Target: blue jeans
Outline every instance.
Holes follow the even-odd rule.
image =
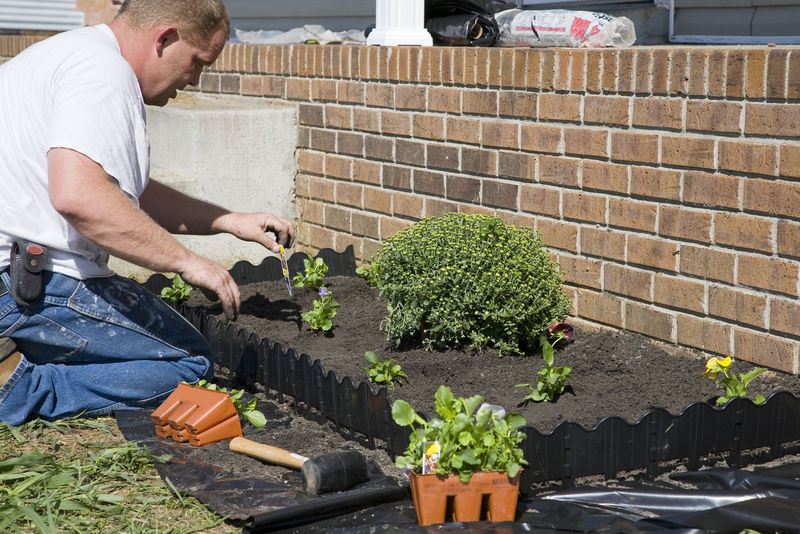
[[[12,338],[23,357],[10,378],[0,389],[0,420],[16,426],[34,418],[49,420],[78,415],[89,416],[107,415],[115,410],[154,406],[163,401],[182,380],[192,384],[202,378],[209,379],[213,376],[212,350],[201,334],[186,320],[158,297],[134,281],[119,276],[79,280],[58,273],[44,272],[45,298],[30,308],[19,308],[8,291],[9,276],[6,270],[0,277],[0,336]]]

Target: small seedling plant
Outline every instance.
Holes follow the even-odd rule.
[[[523,402],[531,401],[536,402],[540,402],[544,401],[551,402],[555,400],[565,389],[567,380],[572,378],[571,372],[572,368],[568,366],[553,366],[554,358],[554,350],[553,346],[544,335],[540,339],[545,367],[539,370],[537,378],[537,383],[534,387],[531,383],[525,383],[517,384],[516,387],[522,387],[527,388],[532,392],[523,398]]]
[[[303,260],[304,268],[304,273],[297,273],[293,279],[294,287],[303,287],[308,288],[314,291],[318,291],[324,286],[324,278],[328,271],[328,267],[322,258],[313,258],[310,254],[306,253],[307,258]]]
[[[483,403],[483,396],[477,395],[467,398],[456,398],[449,387],[441,385],[435,395],[435,409],[439,417],[426,422],[405,400],[396,400],[392,406],[392,415],[395,422],[402,426],[408,426],[412,429],[409,445],[404,454],[396,458],[396,464],[399,468],[422,472],[425,443],[438,442],[440,449],[438,460],[433,472],[440,474],[458,474],[462,482],[468,483],[473,473],[481,471],[505,472],[512,478],[517,475],[526,462],[523,451],[519,446],[525,436],[519,429],[527,423],[522,415],[505,412],[504,408]]]
[[[394,391],[395,384],[404,379],[407,380],[407,375],[402,370],[400,365],[396,364],[396,360],[388,358],[382,361],[374,351],[367,351],[364,355],[365,360],[371,365],[363,369],[367,372],[370,382],[382,385],[386,385],[390,391]]]
[[[179,274],[176,274],[172,280],[172,285],[162,289],[161,296],[163,299],[171,301],[177,304],[181,304],[188,300],[190,293],[194,288],[183,280]]]
[[[732,361],[729,356],[722,359],[713,357],[708,360],[703,375],[713,380],[724,390],[725,394],[717,398],[716,403],[717,406],[722,406],[734,397],[747,397],[747,387],[752,380],[768,369],[762,367],[753,369],[747,373],[741,373],[738,377],[728,372]],[[756,395],[754,399],[755,404],[762,404],[766,399],[760,395]]]
[[[258,398],[254,397],[244,405],[241,400],[244,390],[233,389],[229,392],[226,388],[219,387],[217,384],[211,383],[205,380],[200,380],[196,385],[210,390],[228,393],[237,412],[254,426],[259,428],[266,426],[266,418],[262,412],[257,409]]]
[[[309,311],[301,313],[302,319],[308,323],[312,331],[316,332],[321,331],[327,332],[331,330],[332,326],[332,318],[336,315],[339,304],[325,287],[321,287],[318,292],[318,298],[313,301],[313,309]]]

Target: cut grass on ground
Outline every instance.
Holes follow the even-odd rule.
[[[18,427],[0,423],[0,532],[80,533],[109,532],[147,534],[229,533],[241,531],[209,510],[196,499],[177,493],[161,480],[146,449],[124,439],[112,417],[95,419],[74,419],[52,422],[37,420]]]

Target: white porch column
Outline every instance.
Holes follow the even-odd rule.
[[[368,36],[367,45],[410,45],[429,46],[433,44],[431,36],[424,26],[425,0],[376,0],[376,27]]]

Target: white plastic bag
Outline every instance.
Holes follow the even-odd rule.
[[[557,10],[530,10],[511,9],[494,14],[501,30],[496,46],[572,47],[630,47],[636,40],[634,23],[626,17],[613,17],[607,14],[584,11]]]

